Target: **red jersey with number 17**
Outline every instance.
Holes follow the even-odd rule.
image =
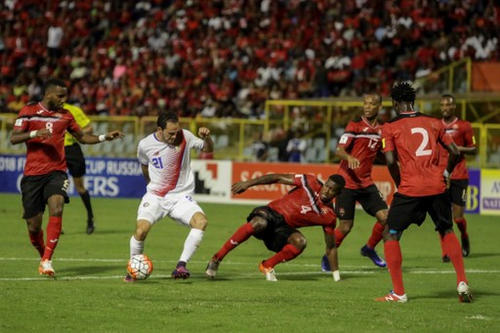
[[[70,112],[58,112],[49,110],[40,103],[28,105],[21,109],[14,125],[14,130],[19,130],[23,132],[29,132],[34,130],[49,129],[52,134],[49,138],[44,139],[40,138],[32,138],[26,141],[27,150],[26,163],[24,171],[24,175],[28,176],[48,174],[53,171],[66,171],[66,164],[64,146],[64,136],[67,129],[71,132],[78,132],[80,129]]]
[[[336,222],[336,216],[334,212],[332,203],[324,204],[321,200],[319,194],[322,184],[317,178],[311,175],[297,174],[294,178],[294,184],[296,187],[280,199],[275,200],[268,204],[268,206],[283,216],[287,224],[294,228],[321,225],[326,232],[333,233]]]
[[[469,122],[455,118],[451,123],[447,123],[442,119],[443,126],[445,127],[446,133],[450,135],[457,146],[466,147],[475,147],[475,140],[473,130]],[[461,154],[459,163],[454,168],[450,178],[459,180],[462,179],[469,179],[465,158],[463,154]],[[443,170],[446,169],[449,152],[441,146],[441,165]]]
[[[359,160],[360,164],[358,168],[354,169],[349,169],[347,160],[342,160],[337,173],[344,177],[346,183],[345,187],[349,189],[356,189],[365,188],[374,184],[371,175],[374,160],[381,147],[381,128],[377,123],[374,127],[366,118],[362,117],[357,121],[352,121],[348,123],[344,133],[339,140],[338,146],[344,148],[347,153]]]
[[[445,133],[445,129],[440,119],[426,116],[416,112],[403,112],[397,118],[389,122],[384,124],[382,131],[382,143],[384,152],[395,151],[399,164],[401,178],[401,182],[398,188],[398,192],[404,195],[415,197],[428,196],[443,193],[446,189],[443,174],[443,170],[440,164],[440,143],[448,145],[453,142],[452,138]]]

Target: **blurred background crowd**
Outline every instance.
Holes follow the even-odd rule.
[[[397,1],[375,0],[318,1],[284,0],[167,1],[163,0],[137,1],[105,0],[72,1],[68,0],[1,0],[0,5],[0,112],[16,112],[29,101],[39,99],[43,80],[55,76],[65,79],[71,88],[71,101],[79,103],[88,114],[117,115],[156,115],[160,110],[171,109],[186,117],[231,117],[262,118],[264,101],[268,99],[290,99],[337,96],[360,96],[363,92],[377,91],[386,97],[394,80],[413,80],[462,57],[470,57],[476,60],[500,60],[498,41],[500,21],[500,0],[403,0]]]

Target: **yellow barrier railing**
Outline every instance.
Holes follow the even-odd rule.
[[[445,91],[451,93],[469,93],[471,90],[471,80],[472,62],[471,58],[468,57],[454,62],[431,73],[421,78],[415,79],[415,85],[424,91],[422,93],[431,93],[433,89],[439,88],[439,91]],[[445,86],[440,85],[445,83]]]
[[[195,133],[200,126],[210,127],[215,139],[215,159],[250,160],[254,157],[251,148],[252,142],[261,134],[277,146],[276,140],[287,140],[283,136],[287,131],[297,125],[303,126],[305,137],[308,141],[307,161],[319,163],[324,162],[334,162],[334,152],[336,141],[348,121],[361,113],[362,102],[360,99],[327,99],[323,100],[277,100],[267,101],[265,105],[266,118],[261,120],[256,120],[225,118],[181,118],[181,125]],[[458,96],[456,99],[462,118],[472,121],[479,149],[479,155],[468,157],[470,165],[478,167],[500,167],[500,97],[485,96]],[[126,135],[124,139],[100,145],[83,145],[84,152],[91,156],[112,156],[135,157],[136,147],[139,140],[156,129],[156,117],[109,117],[91,116],[95,133],[101,133],[115,129],[121,129]],[[1,114],[0,119],[0,153],[24,153],[24,145],[11,145],[9,139],[16,114]],[[430,114],[439,115],[439,98],[422,98],[417,101],[416,108]],[[391,102],[386,100],[382,103],[386,112],[390,112]],[[272,148],[274,152],[270,159],[277,160],[276,148]],[[497,123],[482,124],[481,121],[489,121]],[[296,122],[303,116],[302,122]]]

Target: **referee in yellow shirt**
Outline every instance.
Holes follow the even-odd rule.
[[[88,190],[85,188],[83,175],[84,177],[86,170],[85,158],[80,146],[75,138],[68,132],[65,135],[65,140],[64,144],[65,148],[66,161],[68,170],[73,179],[76,189],[82,200],[87,211],[87,234],[92,234],[95,228],[93,212],[91,204],[90,197]],[[68,110],[73,116],[84,133],[91,134],[93,130],[90,124],[90,119],[85,114],[81,108],[77,106],[65,103],[64,105],[64,109]]]

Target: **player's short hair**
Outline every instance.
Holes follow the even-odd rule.
[[[174,112],[169,112],[161,112],[158,117],[157,120],[157,126],[163,129],[167,128],[166,127],[167,122],[170,122],[175,123],[179,122],[179,119],[176,113]]]
[[[378,103],[381,104],[382,104],[382,97],[379,93],[373,92],[368,92],[370,93],[365,93],[364,96],[376,96],[378,100]]]
[[[441,94],[441,99],[447,98],[451,98],[453,103],[455,102],[455,97],[453,95],[449,94],[443,94],[442,96]]]
[[[413,87],[411,83],[411,82],[406,81],[403,81],[395,83],[391,90],[391,95],[392,99],[398,102],[406,102],[413,103],[415,100],[416,95],[416,91]]]
[[[62,87],[67,88],[66,82],[62,80],[57,78],[51,78],[46,81],[43,87],[43,91],[42,95],[45,95],[47,91],[49,91],[51,87]]]
[[[330,175],[328,179],[329,180],[340,186],[342,188],[344,188],[345,184],[345,180],[344,180],[343,176],[342,176],[338,174],[332,174],[334,175]]]

